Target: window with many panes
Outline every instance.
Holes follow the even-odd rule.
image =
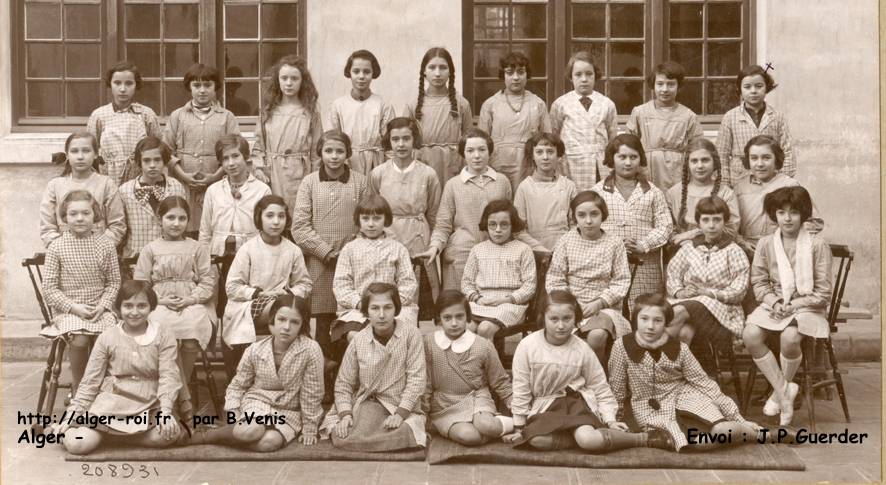
[[[595,88],[614,100],[620,114],[627,115],[633,107],[651,99],[652,92],[645,84],[645,78],[656,64],[670,59],[684,65],[687,75],[677,99],[708,121],[713,121],[738,103],[738,92],[733,79],[739,70],[752,59],[751,0],[464,0],[466,95],[476,113],[484,100],[502,86],[497,79],[498,60],[510,50],[523,52],[531,58],[533,75],[529,88],[549,103],[571,88],[565,69],[569,56],[580,49],[593,53],[602,72]]]
[[[238,116],[256,116],[259,107],[262,76],[277,59],[287,54],[304,54],[304,0],[25,0],[12,2],[14,25],[14,82],[17,95],[14,104],[15,117],[19,125],[49,124],[82,125],[92,110],[110,100],[101,77],[107,68],[118,60],[127,59],[139,66],[145,84],[135,98],[165,116],[189,100],[190,94],[182,85],[183,75],[191,64],[198,62],[216,66],[221,74],[224,86],[219,92],[219,100]]]

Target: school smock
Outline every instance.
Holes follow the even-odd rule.
[[[755,244],[764,236],[774,233],[778,226],[764,213],[764,200],[766,195],[778,189],[786,187],[801,186],[798,181],[783,173],[779,172],[770,180],[766,182],[759,181],[751,174],[746,175],[735,187],[735,192],[742,216],[739,234],[746,241]],[[804,223],[804,227],[811,232],[817,232],[822,230],[824,223],[818,214],[817,209],[813,203],[812,217]]]
[[[251,157],[254,167],[260,168],[267,174],[273,194],[283,197],[290,211],[293,209],[299,186],[304,177],[319,167],[320,158],[316,152],[318,143],[323,131],[319,110],[307,108],[300,105],[278,105],[260,119],[260,123],[255,130],[256,140],[252,148]]]
[[[681,181],[685,147],[691,139],[704,135],[695,113],[684,105],[677,103],[671,107],[657,106],[655,100],[651,100],[633,108],[626,124],[626,131],[639,137],[645,152],[647,163],[646,171],[651,182],[663,191],[666,191],[677,183]]]
[[[513,392],[511,406],[515,426],[525,425],[528,418],[546,411],[556,399],[565,396],[568,387],[581,394],[589,409],[593,413],[604,423],[615,421],[618,405],[606,379],[605,371],[589,346],[577,336],[571,335],[567,342],[561,345],[552,345],[546,339],[542,329],[534,332],[519,342],[515,352],[512,364],[513,382]]]
[[[536,284],[536,270],[535,259],[531,248],[526,244],[517,240],[512,240],[500,245],[488,240],[479,243],[472,248],[468,257],[461,282],[461,290],[469,298],[478,293],[484,297],[499,298],[513,297],[514,303],[503,303],[497,306],[484,305],[477,302],[470,302],[471,313],[475,319],[492,319],[507,327],[522,323],[530,300],[535,296]]]
[[[275,367],[273,347],[274,337],[268,337],[252,344],[245,350],[234,377],[226,389],[224,409],[228,411],[238,410],[258,416],[271,415],[285,418],[285,422],[272,425],[283,436],[286,443],[292,441],[299,432],[308,436],[316,436],[323,411],[321,403],[324,390],[323,357],[319,344],[306,335],[298,335],[283,355],[279,369]],[[305,319],[303,325],[309,324]]]
[[[208,245],[212,255],[220,256],[224,254],[226,239],[232,235],[235,239],[237,248],[241,247],[245,241],[258,235],[259,231],[255,226],[254,219],[254,209],[259,200],[266,195],[271,195],[271,189],[264,183],[249,174],[246,180],[237,190],[240,195],[239,199],[234,196],[229,178],[226,176],[219,181],[211,185],[206,191],[200,225],[199,238],[200,242]]]
[[[93,230],[93,234],[104,234],[115,247],[123,240],[127,230],[124,207],[115,184],[109,177],[93,172],[85,179],[74,179],[71,175],[59,176],[50,180],[43,194],[40,204],[40,219],[39,224],[40,236],[46,248],[67,229],[67,225],[62,218],[61,205],[64,198],[69,192],[76,190],[87,190],[98,203],[103,212],[95,223]]]
[[[171,164],[180,163],[182,170],[188,174],[201,173],[208,175],[215,173],[220,165],[215,153],[215,145],[219,138],[226,134],[240,134],[239,126],[234,114],[223,107],[217,102],[213,103],[205,115],[194,108],[192,101],[188,101],[185,105],[177,109],[168,117],[163,134],[163,141],[171,148],[174,159]],[[198,230],[201,219],[201,212],[203,205],[203,198],[206,188],[194,189],[187,187],[189,193],[188,200],[191,210],[188,231]]]
[[[795,319],[801,334],[817,338],[827,338],[830,332],[826,314],[832,291],[832,253],[829,245],[819,235],[812,235],[812,258],[813,286],[811,294],[802,296],[795,290],[791,301],[804,300],[804,304],[791,315],[781,320],[775,320],[769,316],[770,302],[782,299],[782,284],[775,252],[774,239],[778,233],[763,237],[757,244],[750,272],[750,280],[756,299],[761,304],[747,317],[747,322],[769,330],[780,331],[787,327]],[[792,268],[796,265],[795,249],[784,248]]]
[[[118,323],[104,331],[96,340],[76,395],[71,402],[71,408],[79,413],[86,412],[98,416],[115,416],[106,426],[117,433],[128,434],[142,432],[149,428],[149,422],[125,422],[125,417],[142,415],[160,410],[171,413],[183,387],[181,373],[177,361],[177,343],[171,332],[149,318],[145,333],[138,337],[128,336],[123,329],[124,322]]]
[[[727,182],[730,186],[735,187],[748,173],[742,162],[745,147],[748,141],[755,136],[763,134],[772,136],[778,143],[784,152],[785,157],[782,172],[790,177],[795,177],[797,170],[797,163],[794,156],[791,139],[786,119],[783,113],[776,110],[767,102],[759,126],[755,125],[743,102],[740,105],[728,111],[722,118],[717,137],[717,148],[721,162],[723,180]]]
[[[331,105],[330,112],[331,129],[336,129],[344,132],[350,137],[352,146],[352,155],[350,159],[350,168],[366,176],[377,166],[382,164],[386,159],[382,145],[382,139],[388,123],[396,116],[392,106],[376,93],[372,93],[366,99],[360,100],[353,98],[350,94],[335,99]]]
[[[306,268],[302,252],[295,244],[283,237],[278,245],[268,245],[260,236],[247,241],[237,252],[229,270],[225,287],[228,299],[224,313],[221,335],[224,342],[229,345],[252,343],[256,338],[255,327],[251,312],[252,300],[257,288],[261,288],[263,294],[286,289],[296,296],[307,298],[311,293],[313,284]]]
[[[78,237],[66,230],[62,235],[51,244],[46,252],[42,285],[43,297],[53,313],[52,324],[41,331],[41,335],[52,336],[70,333],[98,334],[116,323],[114,304],[121,282],[119,266],[115,246],[103,234]],[[70,312],[73,304],[85,304],[104,308],[102,315],[95,321],[82,319]]]
[[[408,249],[410,256],[426,251],[430,243],[432,227],[435,223],[442,193],[442,187],[434,170],[422,161],[415,160],[402,171],[392,159],[373,169],[369,177],[369,183],[371,191],[384,197],[391,207],[393,219],[391,226],[387,230]]]
[[[510,379],[502,365],[492,342],[466,330],[458,339],[450,340],[441,328],[424,336],[424,345],[428,378],[425,396],[428,406],[431,422],[441,435],[448,436],[449,429],[456,423],[471,422],[475,414],[483,412],[495,415],[499,414],[492,396],[492,390],[501,402],[508,406],[511,399],[512,391]]]
[[[617,135],[617,116],[616,107],[613,101],[595,90],[589,96],[591,104],[586,111],[580,101],[582,96],[573,90],[557,98],[551,106],[551,120],[553,131],[561,137],[565,146],[565,162],[561,166],[562,172],[575,182],[579,191],[590,189],[598,181],[608,176],[611,170],[603,164],[605,148],[611,139]]]
[[[101,168],[102,173],[110,177],[117,186],[126,181],[124,177],[131,174],[136,167],[127,164],[134,164],[133,156],[136,145],[143,138],[150,136],[162,136],[156,113],[149,107],[133,101],[128,107],[118,110],[112,102],[94,109],[87,120],[87,131],[95,137],[99,147],[99,154],[105,162]]]
[[[452,107],[448,95],[437,96],[426,93],[423,99],[421,120],[418,121],[421,130],[422,140],[422,145],[417,151],[416,158],[424,162],[434,169],[442,187],[451,178],[457,175],[464,165],[463,159],[457,151],[458,142],[462,135],[473,126],[473,116],[469,102],[461,94],[456,94],[456,116],[452,117]],[[407,102],[403,116],[416,119],[417,99]]]
[[[177,312],[159,303],[151,313],[151,320],[171,330],[174,337],[179,340],[188,339],[195,339],[204,350],[211,341],[212,327],[216,320],[216,313],[212,300],[214,292],[217,272],[211,263],[211,258],[207,247],[189,238],[178,241],[155,240],[145,246],[141,252],[134,270],[133,279],[147,281],[151,284],[159,299],[175,296],[194,299],[195,303]]]
[[[699,200],[711,196],[713,186],[699,186],[689,183],[686,187],[686,211],[682,221],[678,220],[681,208],[681,203],[683,188],[683,182],[678,182],[665,191],[665,196],[675,224],[673,237],[686,231],[693,237],[702,234],[695,220],[695,209]],[[734,237],[738,235],[741,224],[741,212],[735,192],[724,183],[720,187],[716,195],[725,201],[730,210],[730,217],[726,224],[726,232]]]
[[[726,328],[737,337],[741,336],[744,325],[744,313],[741,305],[748,287],[750,265],[744,251],[725,233],[715,244],[706,244],[703,235],[695,237],[690,244],[683,245],[667,265],[667,292],[670,304],[675,305],[685,301],[695,301],[704,305],[722,326]],[[690,298],[677,298],[676,293],[688,286],[712,290],[717,298],[701,295]]]
[[[584,239],[577,228],[567,232],[558,242],[554,249],[545,282],[546,291],[563,290],[574,295],[585,313],[588,307],[595,299],[600,298],[605,305],[601,312],[610,318],[615,327],[617,337],[631,332],[631,325],[621,312],[621,302],[626,297],[630,283],[630,272],[625,248],[621,240],[604,231],[601,237],[595,240]]]
[[[368,195],[368,184],[364,176],[347,168],[339,179],[330,179],[326,174],[325,167],[321,166],[319,170],[308,175],[301,184],[292,216],[292,231],[293,239],[305,255],[305,261],[313,283],[313,292],[311,300],[312,313],[334,313],[337,307],[332,288],[335,269],[334,264],[324,265],[323,258],[333,250],[341,250],[346,243],[354,238],[357,231],[353,221],[353,214],[362,199]]]
[[[526,89],[521,97],[511,96],[514,101],[510,103],[504,91],[500,90],[487,99],[481,106],[478,127],[489,133],[494,142],[494,150],[490,159],[490,166],[507,177],[511,181],[512,191],[516,191],[519,184],[523,177],[524,164],[532,161],[524,161],[524,144],[535,133],[545,132],[550,134],[552,127],[545,101]]]
[[[717,384],[704,371],[685,343],[670,339],[658,349],[647,350],[638,344],[633,333],[619,339],[614,343],[609,360],[609,383],[623,413],[628,390],[631,395],[631,408],[638,425],[642,427],[650,426],[664,430],[670,434],[678,450],[688,444],[686,435],[681,429],[677,420],[677,411],[690,413],[701,421],[712,424],[722,420],[745,422],[735,402],[721,391]],[[655,410],[649,404],[650,398],[658,401],[659,409]]]
[[[138,255],[142,248],[147,244],[161,236],[161,229],[160,220],[151,202],[152,197],[156,205],[167,197],[176,196],[187,198],[187,190],[178,180],[171,177],[165,177],[161,185],[142,185],[138,178],[123,183],[119,188],[119,194],[125,209],[128,232],[126,236],[122,254],[123,258],[129,258]]]
[[[526,232],[546,248],[552,250],[561,236],[569,230],[569,220],[568,216],[571,199],[579,192],[574,182],[565,176],[559,175],[552,181],[540,181],[531,176],[524,179],[517,188],[514,200],[514,204],[519,216],[526,224]]]

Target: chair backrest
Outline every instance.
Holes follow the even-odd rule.
[[[537,309],[538,303],[545,295],[546,276],[551,259],[552,253],[544,251],[533,251],[536,268],[536,280],[537,284],[534,298],[529,303],[525,316],[526,321],[537,325]]]
[[[31,257],[22,260],[22,266],[27,270],[37,302],[44,320],[43,324],[40,325],[42,329],[52,324],[52,314],[51,309],[44,300],[42,290],[42,286],[43,278],[41,269],[45,262],[45,253],[41,252],[37,252]]]
[[[829,323],[830,330],[832,333],[837,331],[837,320],[851,265],[854,258],[854,253],[850,250],[848,246],[839,244],[830,244],[831,253],[834,260],[834,280],[827,318]]]

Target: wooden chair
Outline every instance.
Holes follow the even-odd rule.
[[[551,259],[551,253],[542,251],[533,251],[534,255],[536,267],[537,283],[535,296],[529,303],[523,322],[517,325],[501,329],[496,333],[493,339],[493,343],[504,366],[509,369],[512,357],[506,354],[505,345],[505,339],[510,336],[520,333],[524,337],[539,328],[538,323],[537,304],[545,293],[545,287],[546,275]]]

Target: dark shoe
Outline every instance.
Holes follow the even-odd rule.
[[[646,447],[655,448],[671,451],[676,451],[676,447],[672,437],[666,430],[655,428],[651,428],[646,431],[647,435]]]

